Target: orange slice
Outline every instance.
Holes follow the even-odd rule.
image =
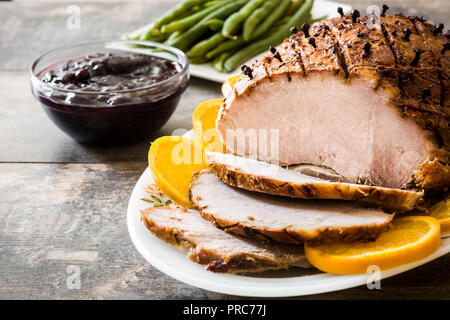
[[[225,152],[226,149],[219,137],[215,126],[215,122],[217,118],[220,106],[224,99],[214,99],[201,103],[196,109],[193,114],[193,123],[194,137],[195,141],[203,146],[206,150],[220,152]]]
[[[238,74],[227,79],[222,85],[221,90],[224,97],[227,97],[232,90],[237,80],[241,75],[242,74]]]
[[[426,216],[409,216],[394,219],[391,228],[379,236],[376,241],[370,242],[320,244],[316,245],[305,243],[305,253],[309,262],[317,268],[322,271],[335,274],[351,274],[366,273],[369,266],[377,266],[381,270],[385,270],[424,258],[438,249],[440,245],[440,223],[434,218]]]
[[[166,136],[157,139],[151,145],[148,156],[149,166],[151,170],[156,184],[163,193],[179,204],[185,207],[193,206],[189,199],[188,193],[193,174],[207,167],[203,158],[203,151],[200,145],[191,140],[185,138],[172,136]]]
[[[435,218],[440,222],[441,226],[441,232],[449,232],[450,230],[450,198],[446,199],[446,200],[439,202],[430,208],[430,216]]]

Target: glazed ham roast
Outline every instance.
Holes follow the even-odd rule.
[[[159,238],[183,250],[188,250],[188,257],[193,261],[206,266],[207,270],[215,272],[227,272],[231,273],[258,272],[269,270],[284,269],[292,266],[303,267],[311,267],[306,259],[302,248],[294,245],[261,243],[257,241],[226,233],[200,217],[199,212],[193,209],[158,207],[160,208],[151,208],[141,211],[142,220],[148,229]]]
[[[242,68],[243,73],[233,87],[227,90],[216,121],[216,127],[220,138],[231,154],[206,152],[208,168],[194,174],[188,195],[195,209],[173,208],[150,208],[141,212],[146,227],[158,237],[182,249],[189,249],[188,257],[215,272],[256,272],[293,266],[307,266],[301,244],[306,241],[348,241],[373,240],[389,227],[394,215],[383,211],[392,208],[395,213],[410,210],[423,203],[424,195],[447,191],[450,184],[449,72],[450,58],[449,34],[443,34],[443,25],[433,25],[420,18],[383,14],[377,23],[372,16],[362,18],[356,10],[351,14],[309,25],[305,24],[300,31],[292,27],[292,36],[260,60]]]
[[[216,124],[220,137],[231,153],[283,165],[304,163],[329,168],[350,182],[392,188],[409,188],[435,192],[446,190],[450,184],[449,73],[450,57],[448,35],[442,33],[443,25],[436,26],[416,17],[406,17],[400,14],[381,16],[379,24],[372,24],[372,17],[362,17],[355,11],[350,15],[346,15],[304,27],[250,67],[243,66],[244,73],[238,80],[221,107]],[[248,134],[256,134],[256,140],[252,141]]]

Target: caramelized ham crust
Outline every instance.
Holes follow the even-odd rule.
[[[344,16],[312,25],[307,36],[301,31],[286,39],[277,49],[280,60],[271,53],[252,65],[252,72],[241,76],[221,107],[216,124],[221,139],[232,153],[283,165],[306,163],[330,168],[350,182],[392,188],[417,188],[432,192],[446,190],[450,184],[449,160],[450,152],[450,119],[448,94],[449,60],[448,39],[432,25],[418,18],[399,15],[386,15],[381,17],[381,24],[371,27],[369,17],[357,18],[354,23],[351,16]]]

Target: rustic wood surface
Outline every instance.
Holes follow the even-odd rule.
[[[131,243],[126,225],[126,209],[131,190],[146,166],[146,155],[150,140],[127,147],[102,148],[88,147],[75,143],[52,124],[30,93],[27,69],[34,56],[47,50],[61,45],[101,38],[115,38],[152,20],[173,5],[177,1],[148,1],[144,2],[69,2],[81,8],[81,29],[68,31],[66,25],[68,2],[0,2],[0,74],[0,190],[0,299],[234,299],[239,297],[216,294],[181,283],[156,270],[143,259]],[[297,298],[334,299],[393,299],[397,298],[450,299],[450,254],[422,267],[382,281],[380,290],[369,290],[365,286],[324,294]],[[219,84],[194,78],[182,99],[176,113],[156,136],[182,132],[191,128],[191,113],[199,102],[220,96]],[[392,10],[432,18],[437,22],[450,23],[450,2],[446,0],[379,1],[341,0],[364,12],[369,4],[388,3]],[[66,284],[72,264],[81,271],[81,289],[69,289]]]

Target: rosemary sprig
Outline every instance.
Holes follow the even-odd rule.
[[[162,203],[161,199],[153,195],[151,195],[151,197],[154,201],[156,204],[161,205],[162,205]]]
[[[162,193],[161,192],[155,193],[152,192],[152,188],[147,187],[146,192],[150,198],[145,197],[140,199],[141,200],[150,203],[155,207],[169,206],[170,205],[174,203],[171,199],[167,199],[167,197]]]

